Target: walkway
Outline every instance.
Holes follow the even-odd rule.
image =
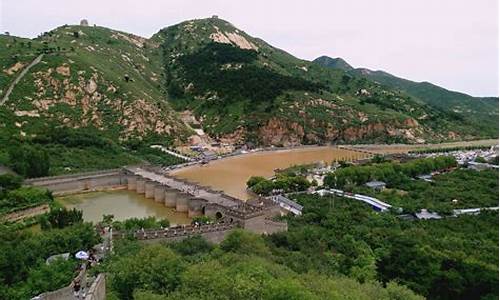
[[[479,214],[481,211],[486,210],[493,210],[498,211],[499,209],[499,207],[485,207],[483,208],[478,208],[460,209],[454,209],[453,211],[453,215],[456,216],[464,214]]]
[[[151,145],[150,147],[152,148],[161,150],[163,152],[167,153],[171,155],[182,159],[188,161],[192,161],[193,159],[189,157],[185,156],[175,152],[168,149],[163,146],[159,145]]]
[[[313,192],[322,196],[327,194],[331,194],[336,195],[342,197],[354,199],[364,202],[371,205],[375,209],[379,211],[386,211],[392,207],[391,205],[384,202],[373,197],[358,194],[354,194],[346,192],[341,190],[335,189],[324,189]],[[453,211],[453,217],[466,214],[471,214],[475,215],[479,213],[484,210],[493,210],[498,211],[500,207],[485,207],[481,208],[455,209]],[[435,213],[430,213],[427,209],[423,208],[420,212],[415,214],[418,219],[438,219],[442,217],[439,214]],[[422,215],[422,217],[419,216]]]
[[[302,212],[303,206],[289,199],[283,195],[276,195],[268,197],[267,198],[280,205],[280,207],[291,212],[296,215],[302,215]]]
[[[13,90],[15,86],[27,73],[31,68],[40,62],[43,57],[44,54],[41,54],[33,60],[28,66],[24,68],[21,72],[16,78],[10,85],[2,99],[0,101],[0,106],[4,104],[7,100],[8,102],[9,97]]]
[[[342,197],[353,199],[360,201],[362,201],[370,205],[375,209],[379,211],[385,211],[391,208],[392,207],[391,205],[373,197],[371,197],[359,194],[354,194],[340,190],[336,189],[322,189],[324,190],[320,190],[313,192],[322,196],[326,194],[331,194],[336,195]]]

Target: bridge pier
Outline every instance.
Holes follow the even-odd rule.
[[[136,190],[137,180],[137,176],[133,175],[128,175],[127,178],[127,189],[135,191]]]
[[[188,212],[189,208],[188,207],[189,200],[191,196],[189,194],[181,192],[179,192],[176,198],[176,211],[179,212]]]
[[[165,206],[171,208],[175,208],[176,206],[176,199],[178,195],[179,192],[175,189],[167,187],[165,189],[164,202]]]
[[[154,191],[156,183],[152,181],[149,181],[145,182],[145,198],[150,199],[154,198]]]
[[[165,198],[165,186],[161,184],[157,184],[154,188],[154,198],[155,202],[163,202]]]
[[[136,179],[136,192],[139,194],[144,194],[145,192],[145,179],[141,177]]]
[[[203,215],[203,208],[208,202],[207,200],[198,198],[191,198],[189,199],[188,208],[188,217],[190,218]]]

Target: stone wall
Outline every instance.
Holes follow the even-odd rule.
[[[14,222],[39,215],[49,212],[49,205],[47,204],[44,204],[20,210],[19,210],[6,214],[0,218],[3,221]]]
[[[221,223],[217,224],[197,226],[192,225],[173,227],[167,229],[155,230],[139,230],[133,233],[117,232],[113,232],[113,239],[119,239],[127,237],[128,234],[131,234],[137,239],[143,242],[149,243],[166,242],[172,242],[179,241],[192,236],[200,235],[212,243],[219,243],[224,239],[226,235],[239,226],[237,223],[228,224]]]
[[[108,170],[71,175],[48,177],[29,179],[25,181],[25,184],[46,188],[56,194],[72,193],[118,187],[127,186],[127,176],[125,176],[121,169],[114,169],[112,170]]]
[[[100,273],[92,284],[88,292],[85,297],[85,300],[104,300],[106,297],[106,285],[105,274],[101,273]]]
[[[60,300],[75,299],[74,292],[74,281],[72,281],[69,285],[60,289],[54,291],[48,292],[42,294],[32,299],[41,300]],[[86,280],[86,269],[84,269],[80,271],[80,273],[74,279],[79,280],[82,287],[85,287],[87,283]],[[102,298],[98,300],[105,299],[103,298]]]
[[[274,221],[270,219],[265,215],[260,215],[262,216],[258,216],[244,220],[242,226],[245,229],[254,233],[261,234],[270,234],[278,232],[287,231],[287,222],[280,222]]]

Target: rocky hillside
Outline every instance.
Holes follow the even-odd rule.
[[[344,142],[422,142],[483,137],[483,132],[464,121],[462,115],[444,107],[434,106],[410,93],[353,73],[345,61],[339,59],[333,68],[298,59],[289,54],[243,32],[224,20],[211,18],[184,22],[164,29],[149,39],[101,27],[73,26],[61,26],[32,40],[0,35],[0,135],[29,139],[61,126],[76,129],[87,128],[118,143],[139,139],[167,140],[179,145],[198,140],[193,129],[230,144],[245,143],[283,145],[308,143]]]
[[[12,113],[7,127],[16,126],[20,135],[35,135],[53,126],[63,125],[71,128],[92,127],[112,138],[122,140],[132,137],[142,137],[150,135],[163,135],[174,136],[180,139],[188,135],[189,131],[168,104],[162,91],[162,59],[159,45],[140,37],[100,27],[63,26],[32,40],[6,36],[0,36],[0,96],[5,99],[9,87],[28,65],[37,57],[42,55],[40,62],[32,67],[19,81],[14,87],[2,107]]]
[[[443,111],[451,111],[456,114],[467,123],[467,125],[476,129],[472,131],[479,135],[494,137],[498,136],[498,115],[499,105],[498,98],[490,97],[475,97],[462,93],[448,90],[428,82],[416,82],[397,77],[384,71],[374,71],[364,68],[354,68],[341,58],[332,58],[325,56],[321,56],[313,61],[325,67],[347,71],[354,76],[362,77],[381,84],[390,88],[401,90],[410,95],[418,101],[429,105],[435,109]]]
[[[170,101],[175,109],[192,111],[209,134],[231,142],[250,141],[263,144],[288,145],[302,143],[345,142],[371,141],[376,142],[419,142],[461,138],[470,138],[481,134],[469,125],[464,125],[459,115],[449,110],[439,110],[403,92],[342,70],[326,68],[314,63],[298,59],[289,54],[245,33],[224,20],[212,18],[189,21],[163,29],[152,39],[164,45],[166,83]]]

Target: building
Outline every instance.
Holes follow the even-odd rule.
[[[467,167],[474,170],[479,171],[487,169],[499,169],[499,166],[497,165],[490,164],[486,163],[482,163],[471,161],[467,163]]]
[[[421,211],[416,213],[415,212],[415,217],[420,220],[438,219],[441,219],[442,217],[438,215],[438,214],[434,212],[430,212],[426,209],[421,209]]]
[[[426,175],[421,175],[417,176],[417,178],[423,180],[427,182],[431,182],[433,181],[432,179],[432,175],[430,174],[424,174]]]
[[[386,186],[386,183],[381,181],[371,181],[364,184],[366,185],[366,186],[372,189],[379,191],[384,190]]]
[[[80,22],[80,26],[88,26],[89,25],[88,20],[84,19],[83,18]]]
[[[296,215],[301,215],[302,213],[303,206],[289,199],[282,195],[274,195],[276,196],[271,196],[270,199],[284,209],[289,211]]]

